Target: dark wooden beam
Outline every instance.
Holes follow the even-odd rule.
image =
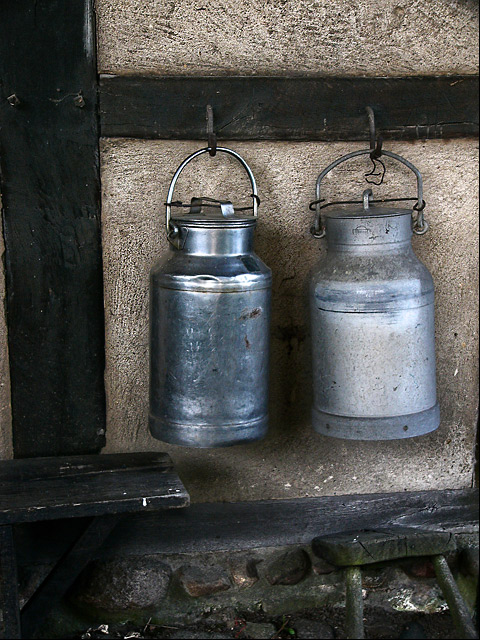
[[[97,110],[97,86],[93,0],[16,0],[3,3],[0,26],[0,159],[4,230],[6,247],[7,313],[11,372],[14,451],[16,457],[97,452],[105,442],[104,361],[104,340]]]
[[[65,518],[79,518],[91,516],[184,507],[189,504],[189,497],[176,472],[169,456],[165,453],[145,452],[96,455],[41,457],[33,459],[0,461],[0,525]]]
[[[0,609],[2,613],[3,630],[0,634],[0,638],[11,639],[21,638],[19,605],[18,582],[18,578],[15,548],[13,536],[13,528],[9,525],[0,526]]]
[[[103,76],[100,80],[100,119],[102,136],[173,139],[206,139],[206,105],[212,104],[218,139],[245,140],[311,140],[328,141],[369,140],[366,106],[370,105],[375,110],[377,127],[385,139],[406,140],[473,136],[478,134],[478,76],[409,77],[403,78],[351,78],[253,77],[141,77],[129,76]]]
[[[22,637],[27,638],[32,638],[54,606],[58,604],[67,590],[86,567],[97,549],[108,537],[124,516],[120,514],[94,517],[84,532],[75,543],[62,557],[22,609],[21,616]]]
[[[119,555],[140,555],[154,553],[169,553],[243,549],[294,544],[310,544],[314,537],[340,532],[393,526],[420,527],[457,532],[474,530],[479,524],[478,489],[428,491],[318,497],[286,500],[272,500],[248,502],[194,504],[186,509],[169,511],[161,514],[135,515],[125,521],[124,526],[113,533],[108,545],[101,550],[100,557]]]

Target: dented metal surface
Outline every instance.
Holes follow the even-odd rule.
[[[344,206],[325,210],[325,233],[329,249],[312,272],[310,290],[314,400],[312,415],[314,429],[320,433],[346,439],[367,440],[385,440],[406,438],[429,433],[439,426],[439,408],[436,397],[434,329],[434,287],[430,273],[414,254],[411,243],[415,220],[412,216],[412,210],[373,206],[368,202],[372,192],[369,188],[365,193],[363,207]]]
[[[193,199],[187,212],[167,218],[167,231],[170,235],[170,251],[152,269],[150,279],[150,430],[153,436],[163,441],[194,447],[220,447],[257,440],[266,434],[268,423],[268,374],[271,272],[253,251],[253,236],[257,216],[234,210],[231,204],[223,201],[214,206],[209,199]],[[253,176],[249,173],[254,199],[253,213],[256,213],[256,188]],[[172,188],[166,201],[171,204]]]

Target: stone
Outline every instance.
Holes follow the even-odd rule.
[[[425,559],[413,560],[402,564],[404,571],[410,576],[421,579],[426,578],[431,578],[435,577],[435,570],[431,559]]]
[[[441,591],[437,583],[415,581],[414,583],[398,588],[393,584],[390,592],[385,592],[385,598],[396,611],[405,612],[419,612],[429,614],[437,613],[444,611],[448,608],[446,604]]]
[[[182,640],[221,640],[233,636],[230,632],[223,633],[190,627],[188,628],[181,628],[174,631],[169,635],[169,639]]]
[[[362,588],[369,590],[374,589],[378,589],[387,585],[388,585],[388,571],[383,569],[378,571],[372,572],[368,572],[362,569]]]
[[[333,639],[335,636],[333,628],[324,622],[319,620],[302,619],[304,618],[293,621],[291,625],[296,630],[296,637],[300,640],[319,639],[326,640]]]
[[[179,581],[182,586],[188,595],[195,597],[207,596],[230,589],[231,585],[227,573],[220,567],[215,566],[209,567],[203,567],[188,565],[180,568],[178,572]]]
[[[248,588],[254,585],[259,579],[257,568],[258,561],[251,559],[249,560],[241,559],[231,561],[230,566],[229,564],[231,578],[235,585],[241,588]]]
[[[82,590],[76,597],[82,603],[92,605],[96,608],[110,611],[121,610],[143,609],[158,606],[166,594],[170,582],[171,570],[169,566],[153,557],[132,557],[103,562],[96,562],[90,572]]]
[[[266,578],[271,585],[294,585],[301,581],[308,573],[310,566],[310,559],[306,552],[300,549],[287,551],[272,561],[268,566],[266,572]]]
[[[399,638],[403,640],[422,640],[427,638],[426,632],[422,625],[417,622],[413,622],[407,624],[403,627]]]
[[[326,575],[332,573],[339,569],[321,558],[317,558],[312,564],[312,568],[314,573],[318,575]]]
[[[241,635],[239,637],[251,638],[257,640],[267,640],[274,637],[276,634],[276,630],[273,624],[267,623],[263,623],[247,622],[243,630]]]
[[[478,578],[479,574],[479,549],[475,547],[469,547],[462,549],[459,555],[459,566],[461,571],[467,575],[470,575]]]

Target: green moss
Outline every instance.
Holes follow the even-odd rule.
[[[477,577],[470,575],[464,575],[463,573],[459,573],[456,579],[457,584],[461,594],[465,601],[471,615],[473,615],[476,609],[478,589],[478,581]]]

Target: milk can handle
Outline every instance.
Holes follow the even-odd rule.
[[[209,147],[203,148],[195,152],[186,158],[177,169],[171,181],[167,196],[166,207],[166,227],[167,235],[173,231],[177,230],[171,222],[171,207],[174,189],[179,176],[188,163],[199,156],[210,151]],[[257,217],[258,213],[258,198],[256,182],[253,174],[250,168],[243,158],[236,152],[228,148],[221,147],[217,147],[216,152],[223,152],[232,156],[238,160],[244,168],[248,175],[252,187],[253,209],[253,217]]]
[[[323,238],[325,235],[325,229],[321,219],[321,183],[323,179],[330,171],[343,162],[358,156],[372,153],[370,149],[351,152],[337,159],[324,169],[319,175],[316,182],[315,219],[312,234],[317,238]],[[428,230],[428,226],[423,217],[423,210],[425,206],[423,199],[423,180],[420,172],[414,165],[404,158],[392,152],[388,151],[382,150],[382,155],[390,157],[405,165],[416,175],[417,181],[417,202],[414,208],[417,212],[417,217],[414,223],[413,232],[418,235],[422,235]]]

